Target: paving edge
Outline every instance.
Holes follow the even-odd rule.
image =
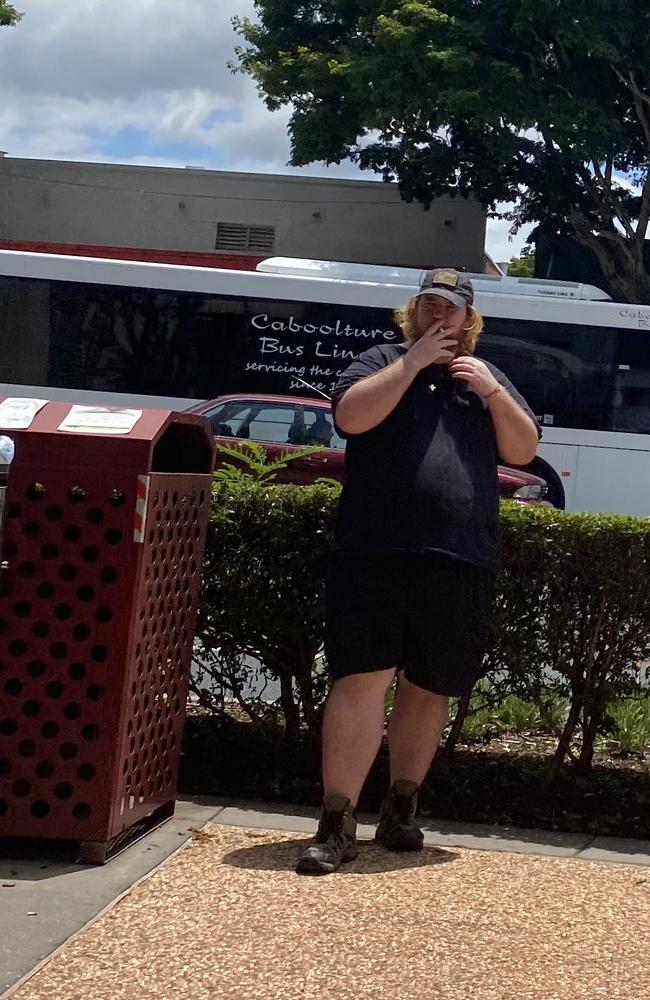
[[[589,863],[619,864],[650,868],[650,842],[623,838],[600,837],[592,835],[507,827],[461,824],[442,821],[436,823],[424,820],[425,846],[454,847],[464,849],[578,860]],[[289,804],[287,811],[280,810],[277,804],[254,803],[258,808],[251,808],[254,802],[233,800],[211,822],[216,825],[312,835],[316,827],[316,811],[300,808],[294,812]],[[377,817],[363,814],[359,818],[360,839],[367,840],[373,836]]]
[[[106,915],[141,885],[151,878],[170,861],[190,846],[197,832],[214,823],[216,818],[226,806],[219,806],[213,815],[205,820],[202,824],[191,829],[185,839],[169,854],[158,862],[152,869],[141,876],[80,927],[71,935],[5,991],[0,994],[0,1000],[8,1000],[37,975],[66,948],[85,932]],[[168,822],[175,820],[172,815]]]

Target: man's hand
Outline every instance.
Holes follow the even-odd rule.
[[[464,381],[483,398],[487,396],[499,387],[499,383],[484,362],[472,356],[462,356],[452,361],[449,368],[453,378]]]
[[[514,465],[525,465],[532,461],[535,456],[539,435],[537,425],[515,400],[509,392],[502,387],[485,363],[472,356],[456,358],[449,366],[453,378],[464,381],[484,399],[489,398],[486,404],[495,430],[498,453],[503,462]]]
[[[405,363],[408,367],[418,371],[432,364],[446,364],[453,359],[457,346],[457,341],[452,334],[444,329],[441,320],[430,326],[426,332],[409,349],[405,357]]]
[[[429,328],[422,337],[388,366],[356,382],[340,398],[336,411],[337,423],[343,432],[349,434],[360,434],[372,429],[382,422],[395,408],[420,371],[432,364],[449,364],[457,349],[457,341],[450,332],[442,328],[442,322],[438,321]]]

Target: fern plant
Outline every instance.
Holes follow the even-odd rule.
[[[650,748],[650,697],[638,700],[621,700],[608,705],[605,723],[609,731],[601,735],[598,741],[599,747],[609,750],[617,750],[624,753],[643,753]]]
[[[506,733],[514,735],[520,735],[532,732],[539,732],[542,727],[542,720],[539,708],[532,702],[525,701],[515,695],[510,694],[504,698],[496,713],[496,721],[500,730]]]
[[[262,484],[274,481],[278,472],[287,467],[290,462],[308,457],[323,450],[321,445],[306,446],[283,452],[273,459],[269,458],[263,445],[258,442],[247,439],[232,445],[217,443],[217,451],[237,461],[240,465],[235,465],[230,462],[224,462],[214,473],[215,481],[222,483],[229,483],[253,480]]]

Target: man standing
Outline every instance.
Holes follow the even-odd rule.
[[[424,836],[415,821],[418,790],[427,773],[448,719],[448,700],[471,689],[483,660],[498,539],[497,461],[526,465],[535,455],[540,430],[526,402],[499,369],[472,356],[483,322],[474,307],[471,281],[451,268],[429,271],[417,295],[398,314],[406,343],[376,346],[363,353],[341,376],[331,400],[338,433],[347,438],[347,477],[341,496],[327,590],[325,651],[334,682],[326,706],[323,725],[323,807],[316,839],[298,856],[298,873],[327,874],[357,856],[355,810],[358,796],[383,738],[385,692],[398,673],[398,689],[388,728],[391,788],[382,806],[376,839],[392,851],[421,850]]]

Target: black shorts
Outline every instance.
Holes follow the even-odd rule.
[[[412,554],[356,555],[333,553],[327,578],[325,654],[333,679],[391,668],[402,671],[409,681],[429,691],[443,695],[460,696],[471,688],[479,675],[485,651],[488,621],[492,602],[494,577],[491,571],[443,556]]]

